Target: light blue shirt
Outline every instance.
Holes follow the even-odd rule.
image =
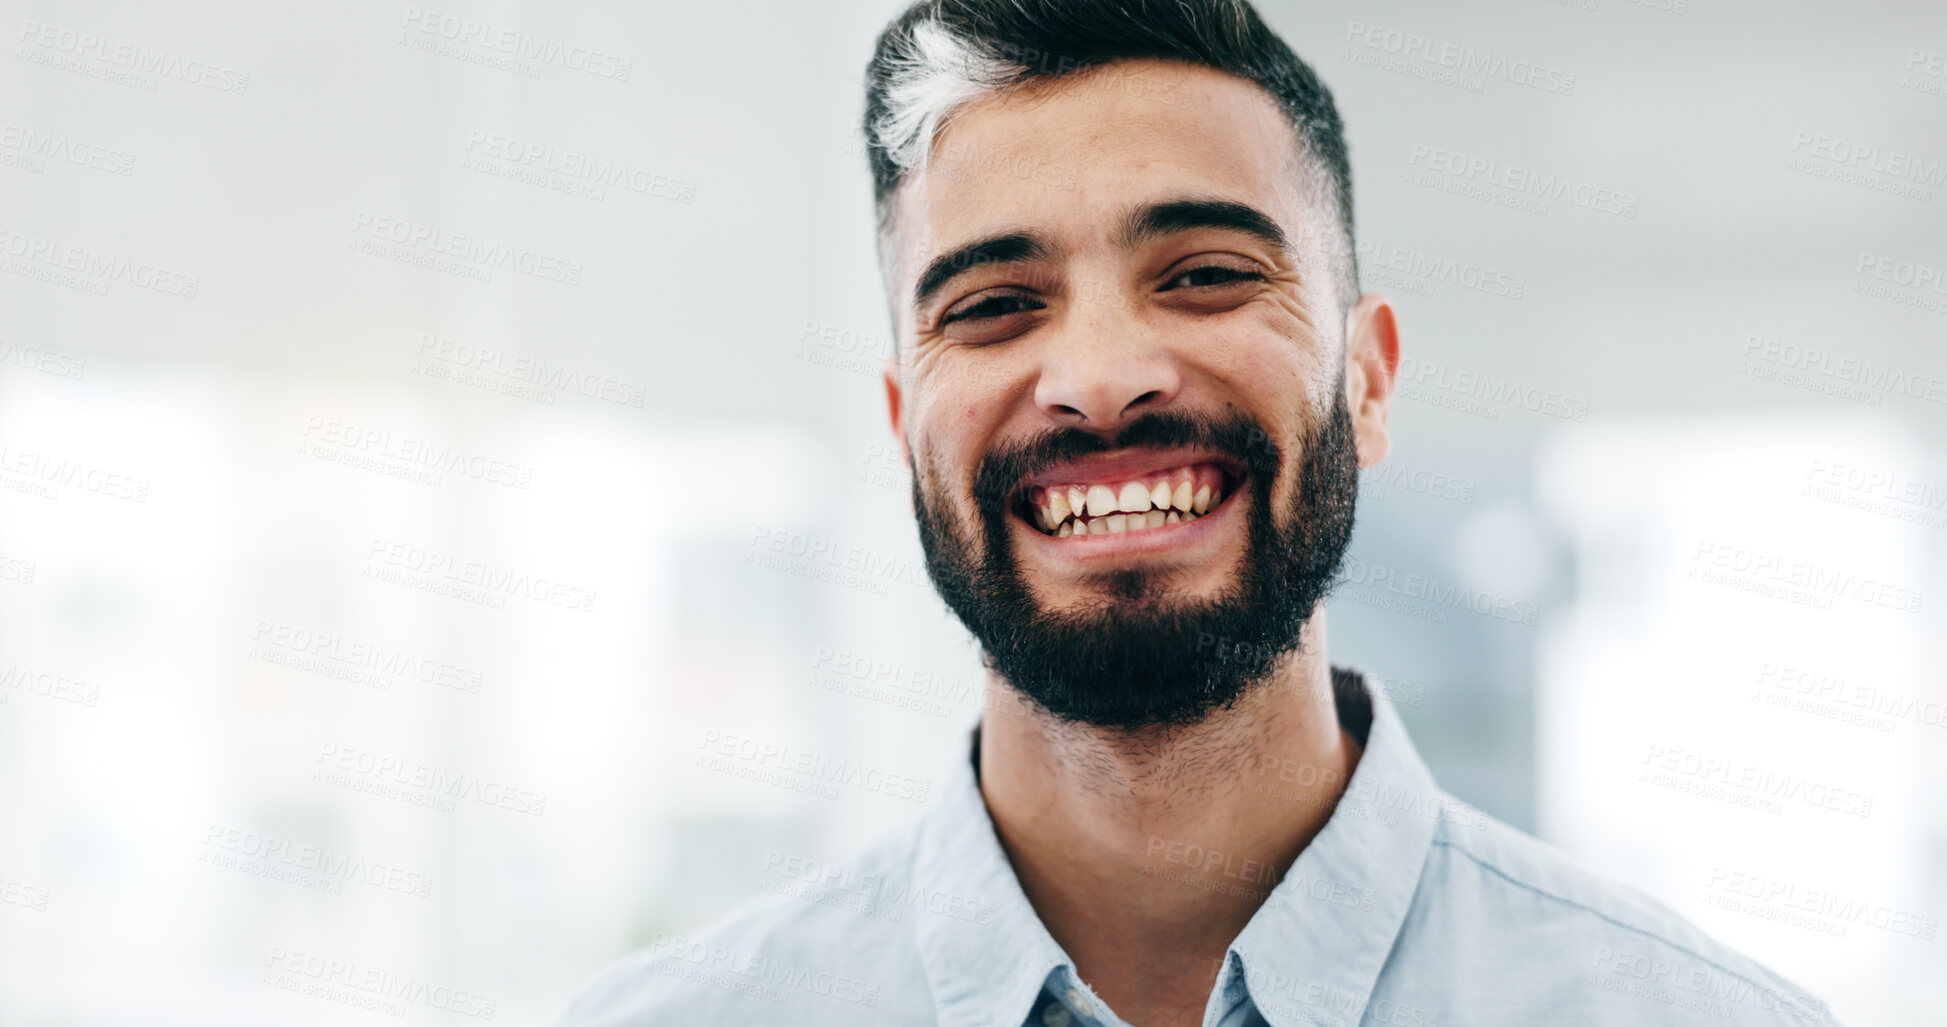
[[[1261,865],[1183,851],[1162,851],[1158,869],[1186,862],[1271,893],[1228,949],[1203,1019],[1205,1027],[1548,1025],[1810,1025],[1835,1023],[1825,1005],[1641,893],[1580,871],[1564,854],[1439,791],[1388,701],[1375,698],[1360,673],[1333,669],[1338,718],[1364,750],[1329,821],[1274,887]],[[1025,899],[978,790],[974,759],[961,759],[935,805],[909,828],[872,848],[837,881],[787,895],[766,891],[713,928],[683,936],[663,936],[607,969],[579,995],[562,1020],[563,1027],[950,1025],[957,1027],[1126,1027],[1126,1021],[1090,991]],[[1290,770],[1267,765],[1264,786],[1275,790]]]

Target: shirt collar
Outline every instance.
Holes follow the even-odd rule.
[[[940,804],[926,814],[919,828],[913,870],[915,888],[942,893],[946,909],[971,910],[972,916],[922,915],[915,925],[917,950],[934,995],[941,1027],[1021,1027],[1052,971],[1070,961],[1041,922],[1025,896],[998,839],[975,777],[972,753],[977,752],[978,726],[969,735],[971,753],[955,761],[942,790]]]
[[[1332,674],[1339,721],[1362,745],[1362,755],[1333,814],[1232,944],[1226,964],[1240,964],[1253,1002],[1271,1027],[1360,1022],[1384,962],[1391,952],[1418,886],[1426,856],[1447,802],[1415,750],[1395,709],[1382,698],[1375,698],[1360,672],[1335,667]]]
[[[1239,975],[1255,1005],[1272,1027],[1359,1021],[1387,954],[1401,928],[1444,803],[1391,705],[1375,697],[1358,671],[1332,668],[1337,719],[1362,747],[1360,760],[1334,813],[1229,948],[1217,987],[1228,996],[1237,992]],[[915,927],[919,955],[934,994],[942,1027],[1021,1027],[1053,973],[1073,964],[1047,931],[1020,888],[981,796],[970,757],[955,760],[937,806],[922,819],[915,848],[914,883],[943,914],[920,916]],[[971,751],[977,751],[978,727],[970,735]]]

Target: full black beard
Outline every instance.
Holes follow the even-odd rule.
[[[913,502],[929,575],[939,593],[982,646],[986,665],[1059,720],[1120,729],[1197,723],[1270,678],[1281,658],[1299,646],[1303,627],[1336,578],[1354,523],[1358,468],[1351,420],[1341,383],[1328,417],[1307,424],[1294,499],[1281,519],[1273,517],[1271,494],[1283,462],[1281,451],[1255,420],[1237,411],[1218,419],[1163,412],[1144,416],[1111,438],[1073,428],[1053,429],[1024,443],[987,454],[977,471],[974,492],[983,538],[965,538],[938,483],[923,489],[918,467],[913,467]],[[1250,496],[1247,545],[1235,584],[1204,600],[1177,600],[1158,585],[1162,572],[1134,569],[1103,573],[1088,580],[1110,597],[1099,609],[1071,612],[1042,609],[1019,572],[1007,525],[1013,492],[1025,478],[1055,463],[1114,448],[1196,446],[1231,457],[1247,468]]]

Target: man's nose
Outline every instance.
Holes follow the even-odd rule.
[[[1084,318],[1049,340],[1034,395],[1036,406],[1055,424],[1110,432],[1142,415],[1172,403],[1181,390],[1181,372],[1172,356],[1137,319],[1113,316]]]

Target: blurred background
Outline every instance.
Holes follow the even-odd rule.
[[[0,1023],[38,1024],[545,1023],[608,960],[768,889],[791,894],[930,802],[982,703],[974,647],[927,586],[877,374],[890,349],[858,123],[863,63],[896,3],[170,5],[6,0],[0,101]],[[1350,131],[1365,288],[1395,297],[1406,333],[1393,457],[1364,474],[1356,542],[1329,612],[1333,658],[1374,674],[1448,790],[1670,904],[1826,1001],[1846,1024],[1938,1024],[1947,890],[1947,346],[1947,7],[1873,2],[1267,0],[1263,14],[1333,87]],[[912,778],[907,795],[780,775],[705,751],[727,740]]]

